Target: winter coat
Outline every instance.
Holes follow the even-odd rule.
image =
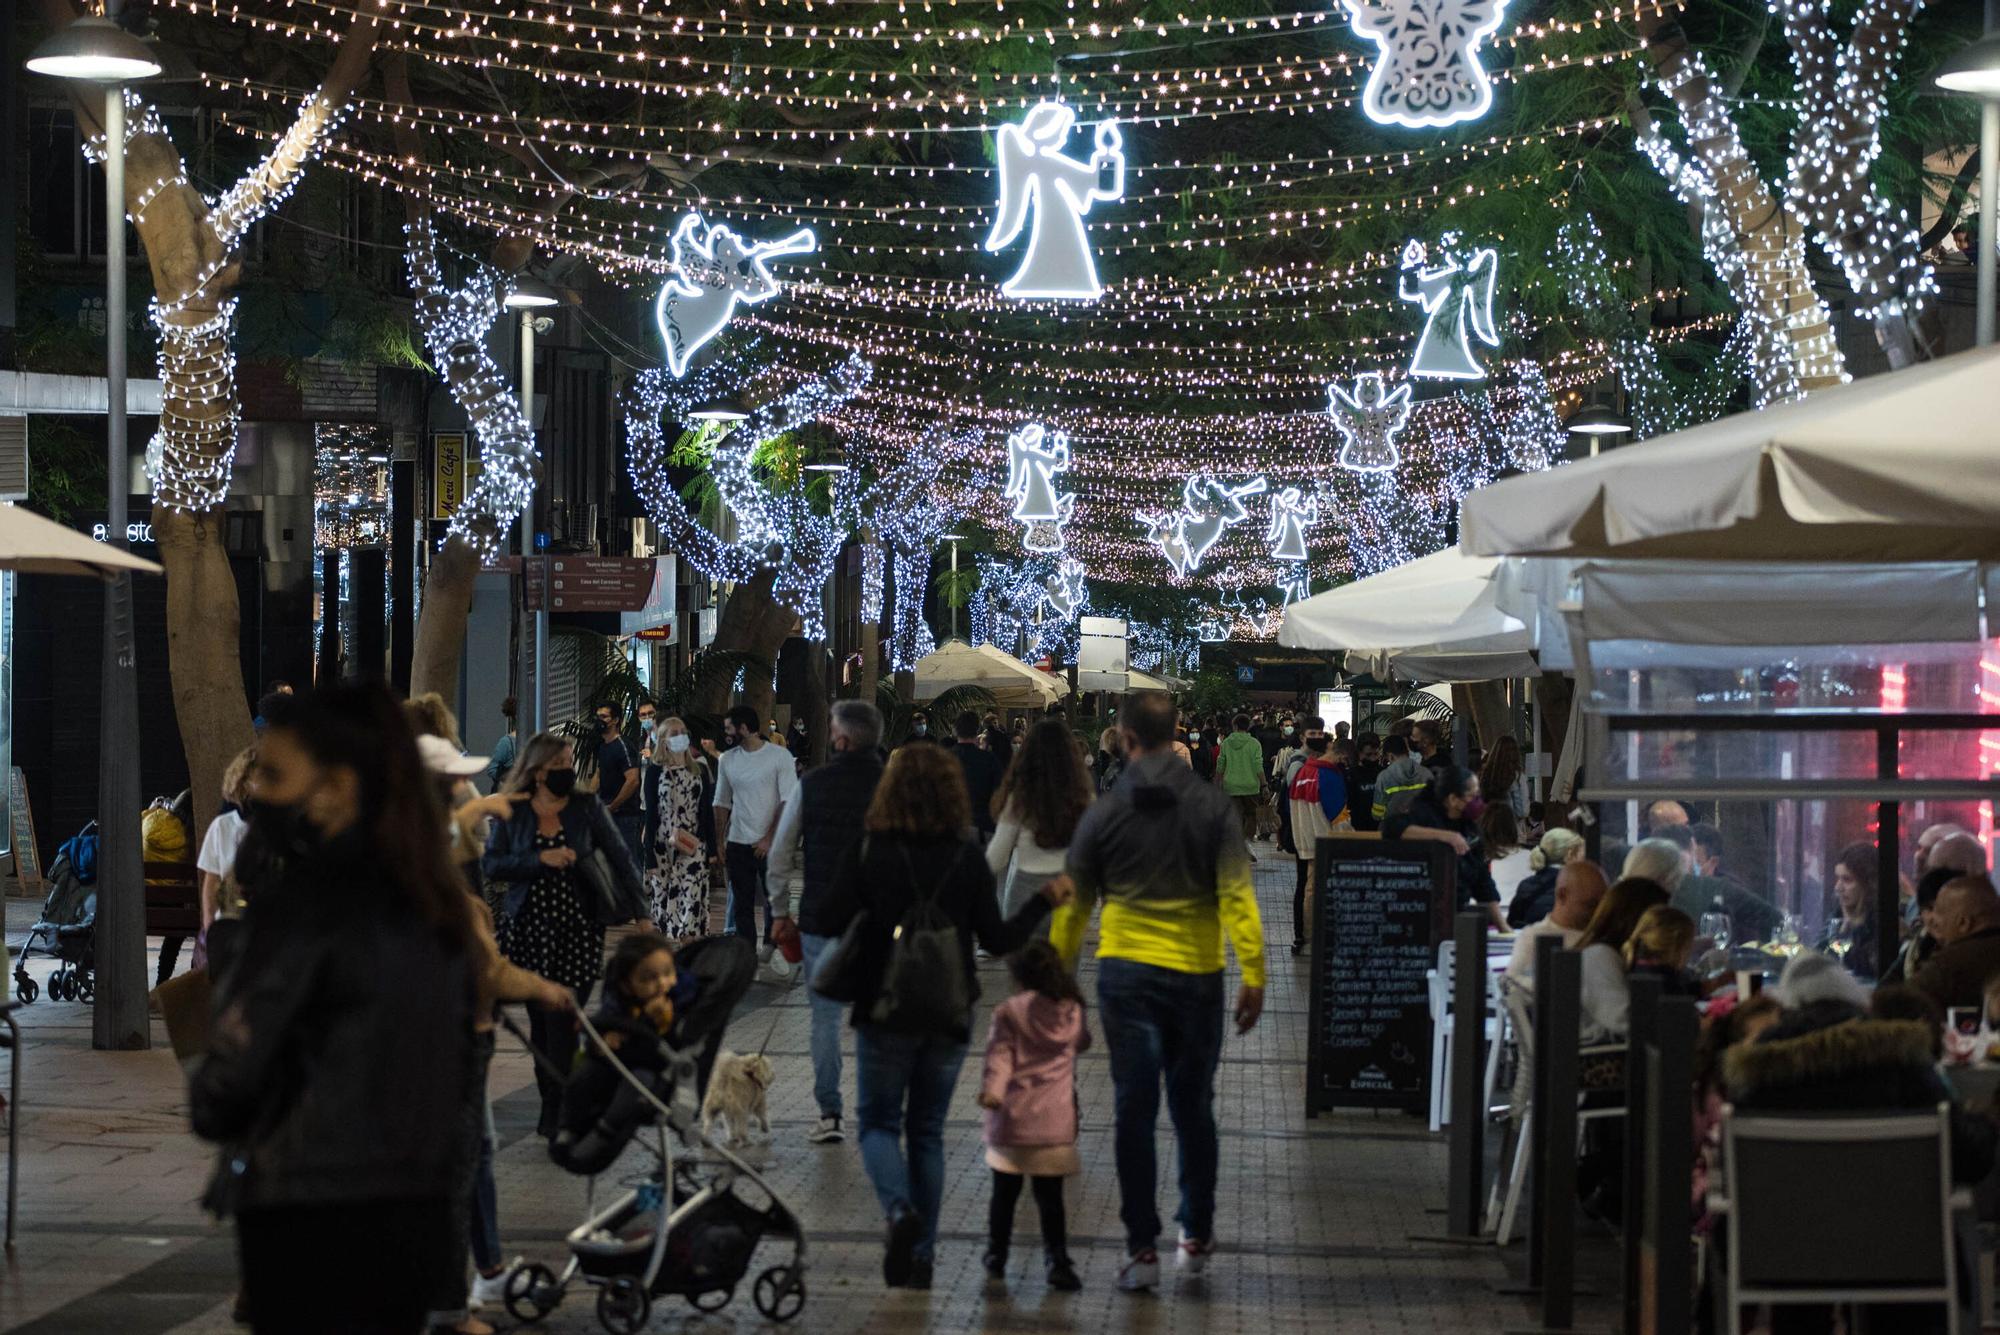
[[[1375,781],[1372,814],[1376,821],[1381,822],[1391,815],[1405,811],[1427,789],[1433,774],[1416,755],[1410,754],[1399,758],[1381,771]]]
[[[1022,991],[1001,1004],[994,1011],[985,1055],[982,1095],[998,1099],[1000,1106],[985,1112],[985,1143],[991,1146],[1026,1147],[1070,1145],[1078,1138],[1074,1072],[1076,1056],[1091,1046],[1082,1006],[1072,1000],[1054,1000],[1032,991]]]
[[[840,752],[801,778],[795,802],[799,809],[798,875],[801,885],[798,908],[798,924],[802,932],[829,936],[822,921],[821,904],[840,860],[861,838],[863,820],[884,771],[884,762],[872,750]]]
[[[1346,827],[1347,792],[1343,770],[1323,757],[1309,760],[1297,769],[1287,788],[1292,838],[1298,858],[1312,860],[1319,839]]]
[[[1509,927],[1519,930],[1542,920],[1553,910],[1555,904],[1556,884],[1561,870],[1561,865],[1549,865],[1531,873],[1520,882],[1506,912]]]
[[[1952,1102],[1951,1129],[1954,1182],[1965,1184],[1983,1180],[1994,1168],[1996,1128],[1991,1119],[1959,1108],[1934,1065],[1931,1030],[1923,1022],[1868,1019],[1841,1003],[1823,1003],[1789,1012],[1754,1043],[1731,1048],[1723,1056],[1723,1076],[1732,1102],[1739,1113],[1855,1113],[1931,1109]]]
[[[392,1200],[446,1200],[452,1190],[462,1102],[471,1059],[476,961],[465,949],[449,947],[388,885],[388,875],[356,836],[326,847],[279,881],[261,884],[242,921],[242,956],[218,993],[211,1051],[190,1078],[189,1105],[195,1134],[226,1146],[209,1202],[220,1211],[276,1206],[318,1206]]]

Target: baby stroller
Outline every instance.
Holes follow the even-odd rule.
[[[55,1000],[91,1002],[94,998],[94,925],[97,903],[97,825],[94,820],[61,846],[47,874],[51,887],[36,922],[30,928],[14,967],[15,994],[22,1005],[33,1003],[41,989],[24,967],[37,945],[59,963],[49,980],[49,995]]]
[[[591,1175],[584,1220],[566,1238],[571,1257],[560,1275],[540,1263],[523,1266],[510,1277],[504,1298],[509,1312],[523,1322],[537,1321],[556,1309],[577,1279],[596,1287],[598,1321],[613,1335],[633,1335],[648,1322],[655,1297],[678,1295],[702,1312],[716,1312],[728,1304],[765,1237],[790,1240],[790,1259],[760,1271],[751,1290],[758,1310],[770,1321],[790,1321],[805,1305],[805,1241],[798,1217],[759,1173],[734,1153],[699,1132],[699,1107],[730,1016],[755,977],[755,951],[748,941],[732,936],[696,940],[677,951],[677,968],[699,980],[697,996],[664,1039],[666,1062],[658,1074],[628,1069],[587,1019],[582,1022],[586,1040],[642,1098],[652,1139],[641,1140],[658,1164],[600,1208],[595,1204],[596,1170],[616,1153],[568,1168]],[[706,1182],[688,1151],[703,1147],[719,1160]],[[616,1151],[638,1139],[637,1128],[628,1128]],[[676,1158],[671,1129],[685,1153]]]

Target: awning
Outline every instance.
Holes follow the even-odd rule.
[[[1038,670],[989,645],[969,646],[961,641],[951,641],[918,661],[915,670],[915,698],[920,701],[934,699],[950,690],[974,686],[989,693],[999,708],[1038,709],[1061,698],[1068,690],[1067,682]]]
[[[1494,577],[1502,562],[1448,549],[1298,602],[1287,608],[1277,641],[1287,647],[1344,650],[1378,676],[1390,673],[1419,681],[1477,681],[1538,674],[1530,627],[1497,606]]]
[[[1479,488],[1462,498],[1462,548],[1471,555],[1656,558],[1844,564],[2000,560],[2000,347],[1988,347],[1817,392],[1803,401],[1730,417],[1575,463]]]
[[[106,579],[119,571],[164,574],[164,567],[54,522],[15,505],[0,505],[0,568],[21,573],[92,576]]]

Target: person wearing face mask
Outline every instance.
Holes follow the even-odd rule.
[[[1390,813],[1380,826],[1384,839],[1432,840],[1448,844],[1456,854],[1458,907],[1479,904],[1490,914],[1496,930],[1508,931],[1498,892],[1488,865],[1478,819],[1484,808],[1477,774],[1447,763],[1435,769],[1431,783],[1402,810]]]
[[[649,872],[654,865],[654,852],[659,816],[659,785],[662,765],[658,710],[651,701],[638,705],[637,712],[641,733],[638,795],[636,799],[641,811],[641,836],[637,861],[642,874]]]
[[[922,744],[933,744],[937,741],[930,733],[928,716],[919,711],[912,717],[908,737],[899,745]]]
[[[825,918],[824,904],[836,869],[861,837],[865,817],[885,768],[878,749],[883,725],[880,711],[864,700],[841,700],[832,705],[829,718],[829,761],[801,777],[794,801],[786,803],[772,845],[769,867],[773,912],[781,920],[791,919],[796,910],[811,1017],[810,1047],[818,1121],[806,1134],[810,1144],[833,1144],[843,1140],[842,1120],[840,1023],[842,1006],[811,989],[812,979],[835,936]]]
[[[576,791],[576,770],[570,743],[553,733],[539,733],[527,742],[501,791],[505,795],[528,793],[528,800],[514,803],[507,819],[494,822],[480,866],[487,880],[503,885],[499,947],[510,962],[572,989],[579,1005],[585,1003],[601,971],[605,931],[575,872],[575,863],[601,850],[628,896],[642,895],[639,877],[622,833],[595,795]],[[531,1040],[558,1072],[570,1070],[579,1039],[567,1010],[532,1004],[529,1008]],[[549,1138],[558,1128],[563,1082],[537,1062],[536,1079],[543,1104],[537,1133]]]
[[[636,866],[641,860],[641,845],[644,820],[640,790],[641,768],[634,763],[623,736],[619,708],[612,704],[601,704],[593,711],[598,734],[597,759],[598,795],[625,841],[629,853]]]
[[[654,803],[657,813],[653,834],[653,867],[647,874],[652,917],[661,934],[676,944],[705,935],[708,929],[708,868],[700,830],[702,778],[685,724],[679,717],[669,717],[655,726],[651,768],[657,775]]]
[[[441,838],[445,820],[400,707],[384,687],[333,687],[268,714],[250,782],[253,835],[245,837],[257,888],[243,915],[240,960],[219,986],[208,1054],[189,1077],[189,1109],[194,1132],[223,1148],[205,1203],[236,1220],[245,1305],[254,1331],[306,1335],[420,1330],[436,1280],[451,1261],[454,1181],[463,1173],[462,1108],[472,1062],[475,972],[470,902]],[[329,1257],[360,1265],[365,1283],[326,1284]]]

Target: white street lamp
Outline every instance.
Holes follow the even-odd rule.
[[[548,284],[530,275],[519,275],[503,301],[504,307],[518,312],[520,335],[520,392],[522,409],[531,440],[535,434],[534,375],[535,362],[534,341],[537,334],[552,331],[553,318],[537,313],[559,304],[559,294]],[[548,590],[544,579],[542,605],[532,616],[532,650],[524,643],[521,685],[527,697],[531,733],[547,729],[547,657],[549,634]],[[520,520],[520,542],[523,558],[524,618],[526,590],[534,576],[534,510],[532,492],[524,502]]]
[[[1976,274],[1977,342],[1980,347],[1995,342],[1996,250],[2000,244],[2000,155],[2000,30],[2000,0],[1988,0],[1986,8],[1987,35],[1967,45],[1941,64],[1932,79],[1943,90],[1981,98],[1980,143],[1979,236]]]
[[[100,1049],[133,1050],[149,1048],[139,781],[129,744],[138,728],[133,624],[129,575],[121,574],[106,583],[100,694],[98,815],[100,846],[93,1046]],[[162,68],[153,48],[105,17],[81,17],[46,39],[25,62],[31,72],[99,86],[103,99],[106,201],[107,542],[127,547],[130,464],[128,422],[124,83],[157,75]]]

